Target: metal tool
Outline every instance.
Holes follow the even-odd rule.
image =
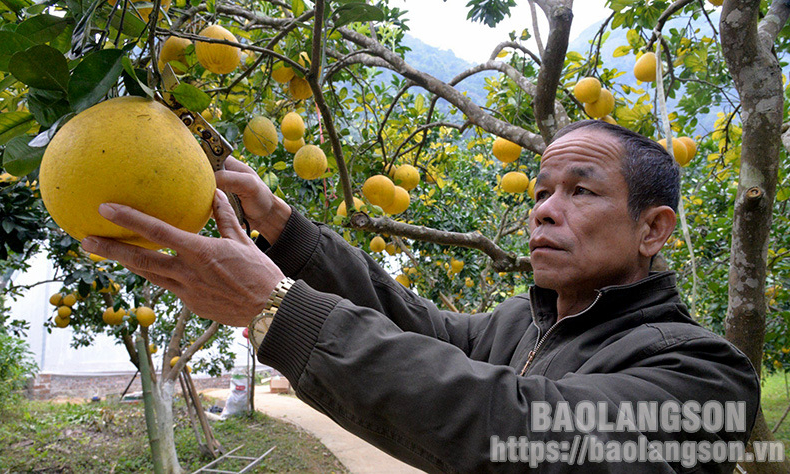
[[[160,71],[164,87],[162,95],[156,94],[155,99],[172,110],[189,129],[200,138],[200,144],[206,155],[214,171],[223,170],[225,159],[233,153],[234,147],[200,115],[189,110],[179,103],[169,91],[173,90],[179,85],[179,81],[170,65],[166,64],[164,68]],[[246,219],[238,196],[232,193],[225,192],[240,224],[246,229],[248,236],[250,232],[249,224]]]

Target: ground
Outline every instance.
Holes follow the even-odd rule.
[[[67,401],[63,403],[25,401],[15,405],[14,410],[0,415],[0,472],[75,473],[137,473],[153,471],[145,428],[143,404],[73,403]],[[277,447],[254,472],[344,473],[345,469],[329,451],[309,434],[291,425],[257,413],[250,417],[245,416],[211,423],[215,436],[227,450],[244,445],[235,455],[257,457],[273,446]],[[208,463],[210,459],[201,456],[183,404],[176,403],[176,440],[180,461],[188,473]],[[223,464],[222,469],[238,470],[243,466]]]

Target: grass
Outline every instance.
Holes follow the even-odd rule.
[[[142,404],[114,404],[105,402],[81,404],[28,401],[22,400],[10,410],[0,415],[0,473],[17,472],[80,473],[153,473]],[[348,472],[334,456],[312,436],[290,424],[279,421],[260,413],[249,416],[234,417],[224,421],[211,422],[214,435],[226,451],[245,445],[233,455],[257,457],[273,446],[277,446],[252,473],[284,472],[313,473]],[[177,452],[182,466],[188,473],[206,465],[212,459],[202,456],[182,401],[175,405],[177,423],[175,431]],[[230,462],[217,467],[228,470],[238,470],[244,466]]]
[[[762,402],[762,409],[769,428],[773,429],[776,424],[782,416],[790,403],[790,374],[783,371],[778,371],[770,375],[763,373],[762,390],[761,398]],[[785,446],[786,457],[790,458],[790,414],[785,419],[775,434],[777,440],[783,441]]]

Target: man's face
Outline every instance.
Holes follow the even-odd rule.
[[[622,171],[622,147],[617,139],[605,131],[583,128],[563,136],[548,147],[543,155],[535,189],[536,203],[530,216],[530,249],[535,282],[539,286],[555,290],[559,293],[591,293],[595,290],[609,285],[630,283],[645,277],[640,272],[638,223],[630,217],[628,210],[628,190]]]

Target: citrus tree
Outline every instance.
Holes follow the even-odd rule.
[[[608,0],[609,15],[583,52],[567,51],[573,15],[572,0],[533,0],[533,26],[542,14],[550,27],[542,35],[536,26],[506,34],[487,60],[445,81],[409,64],[403,40],[409,24],[404,12],[383,1],[189,1],[119,2],[64,0],[35,5],[30,0],[3,0],[0,28],[0,145],[4,146],[2,196],[10,203],[2,225],[9,262],[42,242],[60,270],[65,294],[75,295],[69,321],[79,343],[89,344],[93,333],[109,332],[128,348],[132,360],[149,354],[137,354],[131,342],[136,331],[168,350],[158,379],[159,410],[167,414],[176,375],[203,344],[227,344],[220,327],[191,317],[175,298],[116,265],[81,253],[77,241],[45,216],[37,191],[40,163],[57,131],[74,116],[111,97],[131,95],[148,98],[163,91],[160,74],[169,64],[182,81],[172,94],[237,147],[232,155],[253,167],[272,190],[310,218],[333,225],[350,243],[368,249],[401,283],[453,310],[485,311],[531,283],[527,223],[539,158],[554,133],[572,121],[590,117],[618,123],[663,142],[683,167],[682,223],[658,262],[679,272],[683,293],[698,321],[725,335],[745,351],[757,369],[776,370],[790,362],[789,234],[786,207],[790,194],[786,151],[782,147],[786,109],[780,68],[788,52],[786,22],[790,9],[780,0],[668,1]],[[516,2],[473,0],[468,3],[470,20],[496,26]],[[486,98],[476,101],[461,90],[465,79],[486,72]],[[166,437],[168,471],[180,470],[171,436]],[[140,307],[152,308],[159,317],[149,328],[140,321]],[[614,67],[605,49],[614,45],[614,58],[629,58],[628,67]],[[754,439],[772,437],[761,415]],[[702,116],[715,115],[714,126],[706,128]],[[206,369],[218,371],[217,359],[205,362]],[[529,37],[536,38],[537,53],[526,46]],[[217,237],[212,223],[200,232]],[[41,216],[31,222],[14,216]],[[95,125],[112,130],[114,122]]]

